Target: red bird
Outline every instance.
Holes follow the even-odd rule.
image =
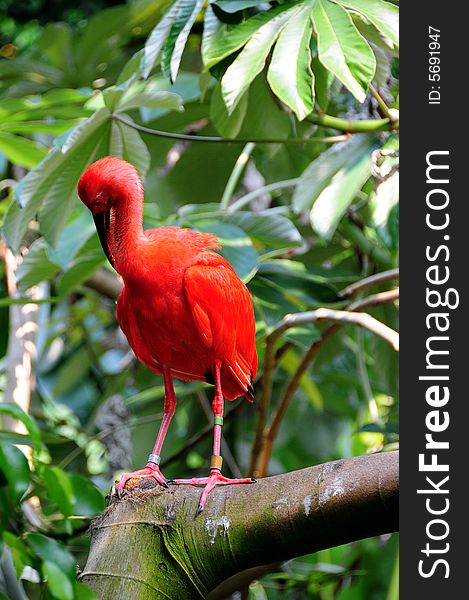
[[[252,478],[228,479],[221,474],[222,461],[220,447],[224,397],[231,400],[241,396],[254,401],[252,382],[257,370],[257,358],[255,346],[255,325],[252,300],[246,287],[226,260],[213,250],[220,248],[215,235],[172,226],[143,230],[143,187],[135,166],[115,157],[105,157],[92,164],[82,175],[78,184],[78,195],[92,213],[103,249],[110,263],[123,279],[124,287],[117,301],[117,319],[137,358],[157,373],[163,375],[165,391],[164,415],[153,450],[144,469],[123,475],[117,484],[117,494],[121,494],[128,479],[151,477],[164,486],[168,484],[159,467],[162,445],[176,407],[176,399],[172,381],[173,377],[185,380],[203,380],[215,385],[215,393],[212,405],[214,420],[213,452],[209,477],[173,481],[178,484],[206,485],[200,499],[197,514],[202,510],[210,491],[218,484],[252,483]]]

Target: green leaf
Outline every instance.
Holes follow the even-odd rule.
[[[75,582],[74,585],[75,596],[75,600],[99,600],[95,593],[89,588],[85,585],[79,582]]]
[[[48,561],[55,564],[68,579],[74,580],[76,571],[75,560],[71,554],[66,550],[63,544],[53,539],[37,533],[28,533],[25,539],[27,543],[36,555],[44,561]]]
[[[366,41],[358,31],[347,12],[342,7],[327,0],[316,0],[312,14],[313,23],[317,37],[319,61],[328,69],[349,89],[359,102],[364,102],[369,85],[374,75],[376,66],[374,54]]]
[[[322,112],[326,112],[329,104],[329,93],[332,82],[334,78],[331,72],[326,69],[319,60],[317,56],[314,56],[312,62],[312,68],[314,75],[315,99],[317,105]]]
[[[340,170],[334,176],[329,184],[319,195],[313,205],[310,215],[311,225],[316,232],[326,239],[330,240],[343,214],[371,174],[371,154],[373,150],[377,146],[376,142],[369,141],[358,154]]]
[[[125,124],[118,121],[113,121],[111,129],[110,152],[113,155],[126,160],[134,165],[137,169],[141,177],[144,178],[150,166],[151,157],[148,149],[140,134],[133,128]],[[128,115],[124,115],[127,120],[134,122]]]
[[[222,97],[221,86],[218,82],[211,96],[210,114],[210,118],[213,123],[221,135],[228,138],[232,138],[236,137],[240,130],[247,112],[248,102],[248,94],[244,94],[240,101],[233,112],[229,114]]]
[[[291,18],[278,37],[268,72],[267,79],[273,91],[278,97],[282,101],[294,111],[300,121],[304,119],[313,109],[314,105],[313,90],[313,74],[311,68],[311,57],[310,42],[312,30],[309,15],[311,11],[311,6],[307,5]]]
[[[59,267],[49,259],[47,245],[44,239],[40,238],[32,244],[17,271],[18,288],[20,292],[24,292],[33,286],[45,280],[50,279],[59,272]]]
[[[152,31],[146,42],[144,55],[141,64],[141,70],[143,78],[147,78],[152,70],[162,50],[169,33],[177,16],[181,0],[176,0],[176,1],[167,12]]]
[[[259,75],[252,83],[248,92],[248,106],[245,118],[240,133],[240,137],[255,138],[259,139],[272,137],[272,132],[275,132],[275,137],[280,138],[287,138],[291,132],[292,128],[291,120],[288,114],[277,105],[263,76]],[[274,145],[268,147],[264,147],[263,151],[270,156],[278,150],[278,146]]]
[[[105,501],[103,496],[99,490],[94,486],[92,482],[79,475],[74,474],[70,476],[70,481],[72,486],[75,499],[74,510],[74,515],[84,516],[92,518],[101,513],[105,507]]]
[[[257,30],[251,37],[241,52],[234,61],[228,68],[222,79],[222,94],[229,114],[231,114],[252,81],[262,70],[270,50],[277,37],[292,16],[296,16],[298,9],[296,6],[275,16]]]
[[[0,415],[7,415],[13,419],[17,420],[23,423],[30,435],[34,446],[39,449],[42,445],[41,438],[41,433],[39,428],[33,419],[15,403],[9,402],[0,402]]]
[[[263,0],[215,0],[213,3],[225,12],[230,13],[234,13],[238,11],[257,6],[265,2]]]
[[[70,222],[64,228],[58,240],[56,248],[47,247],[47,253],[50,260],[64,270],[67,269],[70,263],[74,257],[96,231],[95,227],[88,210],[82,207]]]
[[[188,36],[197,16],[203,7],[205,0],[179,0],[177,16],[171,27],[163,49],[162,64],[165,73],[173,83],[176,79],[184,48],[186,44]]]
[[[367,146],[367,141],[365,136],[354,136],[351,140],[345,143],[338,143],[319,155],[305,170],[301,176],[300,181],[295,190],[292,203],[295,212],[300,212],[311,206],[318,196],[330,182],[337,171],[338,171],[348,163]]]
[[[79,176],[87,164],[92,161],[101,142],[103,132],[110,115],[108,108],[103,108],[75,128],[70,134],[61,148],[57,147],[48,154],[35,169],[29,172],[16,187],[15,194],[19,205],[11,204],[4,219],[3,232],[9,246],[17,251],[30,222],[40,209],[39,217],[42,233],[51,244],[55,244],[70,213],[72,205],[76,198],[75,189]]]
[[[76,119],[70,120],[62,120],[58,119],[50,122],[44,121],[12,121],[8,123],[4,123],[0,124],[0,131],[3,132],[3,131],[13,133],[36,133],[59,134],[63,133],[67,131],[77,124]]]
[[[126,95],[122,96],[122,101],[116,108],[117,113],[143,107],[149,108],[166,109],[180,111],[184,110],[182,98],[176,94],[169,92],[160,91],[156,92],[145,92],[145,91],[126,100]]]
[[[204,42],[202,56],[205,70],[208,70],[226,57],[243,47],[253,35],[264,26],[281,14],[292,9],[291,4],[284,4],[258,14],[235,26],[225,25],[220,25],[220,21],[216,18],[211,8],[208,9],[204,26],[207,27],[207,17],[209,20],[209,34],[204,36]]]
[[[356,11],[368,19],[379,30],[388,37],[398,48],[399,42],[399,7],[383,0],[335,0],[340,4]]]
[[[0,152],[4,154],[11,163],[30,169],[35,167],[47,154],[47,148],[38,142],[3,131],[0,131]]]
[[[42,565],[42,573],[47,582],[47,586],[52,596],[58,600],[74,600],[74,587],[71,579],[67,577],[58,565],[45,559]]]
[[[78,252],[72,261],[68,266],[67,270],[58,281],[58,293],[65,296],[77,288],[88,279],[104,264],[106,260],[92,221],[90,214],[86,210],[86,214],[93,229],[93,234]]]
[[[74,512],[75,497],[73,488],[69,477],[63,470],[58,467],[52,466],[45,466],[43,473],[44,480],[48,497],[50,501],[56,504],[64,516],[71,516]]]
[[[9,484],[10,489],[14,500],[17,504],[29,487],[29,480],[30,474],[28,462],[24,454],[17,447],[10,443],[0,441],[0,468]]]

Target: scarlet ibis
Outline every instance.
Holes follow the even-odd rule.
[[[154,447],[144,469],[122,475],[115,489],[120,496],[128,479],[151,477],[165,487],[168,482],[159,469],[160,455],[165,437],[176,407],[176,398],[172,381],[174,377],[187,381],[202,380],[216,385],[212,407],[214,418],[213,452],[209,477],[171,480],[177,484],[205,485],[199,503],[197,514],[203,509],[209,493],[217,484],[241,484],[254,482],[251,478],[228,479],[221,474],[222,460],[220,452],[224,399],[232,400],[240,396],[254,401],[252,382],[257,370],[254,311],[250,294],[229,263],[214,250],[221,249],[215,235],[172,226],[143,230],[143,185],[135,167],[122,159],[109,156],[94,162],[82,175],[78,184],[78,195],[92,213],[103,249],[110,263],[123,279],[124,286],[117,302],[117,319],[137,358],[157,373],[163,375],[165,393],[163,418]]]

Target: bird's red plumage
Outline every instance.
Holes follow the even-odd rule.
[[[214,251],[219,246],[214,235],[196,232],[180,227],[164,227],[143,232],[141,228],[141,206],[143,199],[140,188],[136,187],[136,169],[121,160],[109,157],[92,165],[83,175],[79,184],[80,196],[93,212],[94,203],[110,211],[110,223],[107,238],[110,253],[124,281],[124,286],[117,303],[117,318],[137,358],[159,374],[164,366],[169,368],[172,376],[186,380],[213,380],[215,365],[219,365],[223,395],[229,400],[243,395],[252,400],[251,383],[257,372],[257,358],[255,344],[255,326],[252,300],[246,287],[226,260]],[[108,196],[103,197],[102,188]]]

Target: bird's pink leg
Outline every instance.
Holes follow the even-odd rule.
[[[111,495],[115,492],[119,496],[121,495],[127,482],[131,479],[137,479],[149,477],[154,479],[163,486],[167,488],[167,481],[161,472],[159,467],[161,450],[170,423],[176,408],[176,399],[170,371],[167,367],[163,367],[163,372],[165,391],[164,409],[163,418],[153,450],[148,459],[147,465],[143,469],[130,473],[126,473],[120,478]]]
[[[196,516],[203,510],[205,504],[210,491],[217,485],[226,485],[252,483],[257,480],[250,478],[229,479],[221,474],[222,458],[220,454],[221,440],[221,433],[223,422],[223,415],[224,401],[221,386],[219,365],[215,367],[215,394],[212,406],[214,417],[214,431],[213,454],[211,460],[210,474],[208,477],[187,479],[177,479],[172,482],[176,484],[205,485],[200,498]]]

